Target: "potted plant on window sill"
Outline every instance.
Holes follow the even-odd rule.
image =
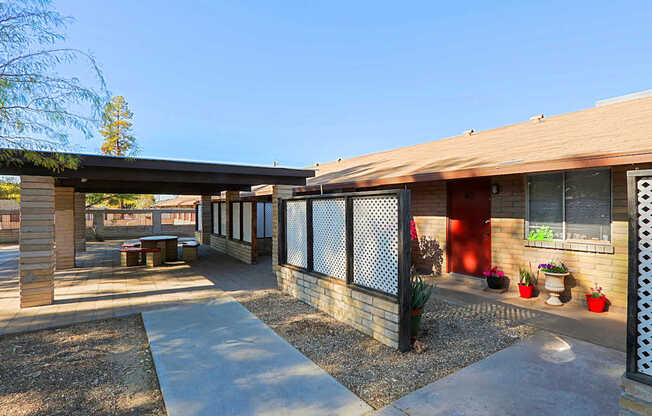
[[[420,331],[420,326],[423,310],[434,289],[434,286],[424,282],[420,275],[416,270],[414,266],[411,267],[411,298],[410,321],[410,328],[411,344],[414,344]]]
[[[594,288],[590,288],[592,294],[586,294],[586,297],[589,311],[599,313],[603,312],[605,308],[607,300],[606,295],[602,292],[602,288],[596,282]]]
[[[532,272],[523,266],[521,266],[519,270],[520,280],[518,284],[519,293],[522,298],[531,298],[532,296],[534,286],[533,282],[534,280]]]
[[[538,269],[546,275],[545,286],[551,296],[546,300],[546,304],[554,306],[560,306],[563,304],[559,298],[560,294],[565,291],[564,278],[570,274],[566,266],[562,263],[548,262],[550,263],[539,264]]]
[[[505,275],[503,271],[498,268],[498,266],[496,266],[482,273],[486,278],[487,284],[490,289],[503,289],[505,286]]]

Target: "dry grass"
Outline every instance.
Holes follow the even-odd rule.
[[[165,409],[152,361],[149,345],[140,315],[134,315],[129,317],[84,323],[66,327],[0,337],[0,414],[8,416],[65,415],[166,415]]]

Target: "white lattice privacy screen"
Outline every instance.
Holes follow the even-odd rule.
[[[353,277],[354,283],[394,295],[398,294],[398,197],[393,196],[363,197],[357,197],[353,199]]]
[[[313,255],[314,271],[344,280],[346,280],[346,254],[345,199],[341,198],[339,199],[317,200],[313,201]]]
[[[231,206],[232,237],[233,239],[237,240],[241,239],[240,234],[240,202],[234,202]]]
[[[307,268],[307,244],[306,201],[288,201],[286,205],[286,237],[287,263],[298,267]]]
[[[242,212],[243,223],[242,227],[243,231],[243,235],[242,237],[243,241],[247,242],[251,242],[252,232],[252,202],[243,202],[242,206],[243,214]]]
[[[642,177],[637,180],[638,239],[638,299],[637,304],[638,308],[637,343],[637,368],[640,373],[652,375],[652,177]]]
[[[227,218],[226,207],[226,203],[224,202],[220,202],[220,225],[221,223],[220,229],[220,233],[222,236],[226,236],[226,226]]]

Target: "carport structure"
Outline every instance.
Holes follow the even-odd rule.
[[[114,193],[201,195],[202,202],[200,239],[207,241],[211,231],[211,196],[226,192],[250,191],[252,186],[265,184],[286,185],[305,185],[306,178],[314,176],[314,171],[295,169],[182,161],[72,154],[79,161],[77,169],[67,169],[55,172],[31,163],[23,152],[13,151],[19,163],[0,162],[0,174],[21,176],[21,216],[19,250],[20,308],[51,304],[54,300],[54,271],[75,267],[75,252],[85,250],[85,192]]]

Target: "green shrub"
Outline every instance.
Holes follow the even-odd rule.
[[[530,231],[528,235],[528,240],[535,241],[552,241],[554,238],[554,234],[549,226],[543,226],[537,227],[537,230]]]

